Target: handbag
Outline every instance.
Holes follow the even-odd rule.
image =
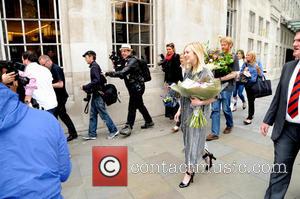
[[[251,75],[248,70],[247,72],[246,69],[248,66],[246,62],[246,66],[243,71],[239,74],[239,78],[238,81],[244,84],[247,84],[250,78],[251,78]]]
[[[272,91],[271,82],[270,80],[266,80],[264,76],[260,77],[258,75],[256,82],[250,88],[250,89],[253,94],[255,98],[258,98],[267,96],[272,95]]]

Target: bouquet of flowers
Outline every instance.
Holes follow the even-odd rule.
[[[164,106],[169,107],[174,107],[178,104],[177,99],[178,98],[180,97],[174,90],[170,89],[169,85],[167,84],[165,84],[164,87],[164,93],[166,94],[162,95],[161,96],[162,100],[164,104]]]
[[[226,53],[221,52],[219,49],[212,49],[214,50],[208,49],[205,54],[205,63],[206,63],[208,68],[214,73],[215,78],[218,78],[224,76],[228,74],[233,70],[228,66],[234,62],[234,60],[232,54]]]
[[[213,98],[217,96],[221,91],[221,84],[220,80],[216,79],[212,79],[208,81],[200,81],[202,82],[192,80],[188,78],[181,82],[179,80],[178,84],[172,84],[170,88],[175,91],[179,93],[182,96],[190,98],[191,97],[195,97],[200,99],[201,100],[205,100]],[[193,112],[192,117],[191,115],[189,126],[193,128],[202,128],[202,127],[207,125],[207,123],[206,119],[203,114],[201,107],[196,107]]]

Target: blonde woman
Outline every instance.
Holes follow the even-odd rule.
[[[193,180],[194,175],[194,171],[198,163],[202,158],[206,158],[206,159],[209,164],[207,168],[209,169],[211,166],[211,159],[214,158],[212,154],[206,151],[205,150],[205,138],[207,130],[207,127],[197,128],[191,128],[188,121],[192,114],[195,107],[201,107],[206,118],[210,117],[209,116],[209,106],[215,99],[202,100],[195,98],[191,98],[181,97],[180,105],[181,105],[178,111],[175,116],[175,120],[179,121],[179,117],[181,116],[181,127],[183,134],[184,143],[185,151],[185,163],[187,167],[187,170],[184,177],[182,181],[179,185],[180,188],[188,187]],[[200,42],[195,42],[187,45],[184,50],[184,56],[186,60],[186,73],[184,79],[188,78],[193,79],[199,81],[207,81],[213,79],[213,75],[210,70],[204,67],[204,51],[202,46]]]
[[[248,102],[248,117],[244,120],[244,124],[247,125],[251,124],[255,110],[254,103],[255,99],[254,95],[251,90],[251,86],[256,83],[258,76],[262,77],[263,75],[263,70],[261,64],[256,62],[256,55],[254,51],[249,51],[246,55],[246,62],[242,67],[240,72],[246,74],[244,75],[249,76],[248,81],[245,86]]]

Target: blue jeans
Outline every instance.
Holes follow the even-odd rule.
[[[212,111],[211,115],[212,123],[211,130],[213,134],[219,136],[220,130],[220,117],[221,105],[222,103],[222,107],[226,120],[226,126],[229,127],[233,127],[233,122],[232,113],[230,107],[230,103],[231,99],[232,91],[223,91],[220,93],[221,97],[222,98],[217,99],[217,101],[213,102],[212,105]]]
[[[245,87],[243,83],[237,82],[236,81],[236,85],[235,88],[233,92],[233,97],[236,97],[238,95],[244,104],[245,100],[245,96],[244,98],[243,93],[244,87]]]
[[[96,137],[97,135],[96,131],[97,129],[97,125],[98,119],[97,120],[98,113],[104,122],[106,125],[108,129],[110,134],[112,134],[118,131],[117,128],[110,117],[106,109],[106,107],[105,103],[102,98],[99,94],[93,94],[92,97],[90,114],[89,131],[88,133],[90,137]]]

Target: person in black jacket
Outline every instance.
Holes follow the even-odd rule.
[[[166,45],[167,54],[164,58],[164,59],[160,65],[162,66],[162,69],[165,73],[164,81],[167,86],[169,86],[174,83],[178,83],[178,81],[182,81],[183,79],[182,74],[182,70],[180,66],[180,55],[175,53],[175,45],[172,43],[170,43]],[[179,104],[178,104],[174,107],[165,107],[165,117],[167,117],[171,119],[173,119],[179,107]]]
[[[95,140],[97,136],[96,129],[97,131],[97,115],[99,114],[101,118],[104,122],[109,130],[109,134],[108,139],[112,139],[119,134],[119,131],[107,112],[105,103],[99,91],[101,91],[106,81],[105,77],[102,74],[100,66],[96,63],[96,53],[93,51],[87,51],[83,56],[88,64],[90,64],[90,75],[91,81],[89,84],[81,86],[81,89],[85,91],[87,93],[92,93],[91,110],[90,115],[90,119],[88,135],[89,136],[83,137],[83,139],[88,140]]]
[[[143,96],[145,89],[145,85],[144,80],[141,69],[139,66],[139,60],[135,57],[132,56],[132,50],[130,44],[122,44],[120,49],[122,58],[125,60],[125,65],[122,70],[106,72],[105,75],[112,77],[118,77],[125,80],[124,81],[130,96],[129,101],[127,120],[125,127],[120,131],[120,134],[127,136],[131,135],[131,132],[134,125],[136,114],[136,109],[138,109],[142,115],[146,123],[140,127],[144,129],[154,126],[152,119],[147,109],[144,104],[142,96]]]
[[[69,96],[66,89],[65,84],[65,78],[63,70],[56,64],[54,63],[48,55],[42,55],[39,57],[39,61],[40,65],[44,66],[49,69],[51,73],[53,78],[52,83],[56,96],[58,104],[58,105],[54,113],[55,118],[61,117],[59,118],[64,122],[68,129],[69,135],[67,139],[68,142],[78,137],[76,129],[70,117],[67,112],[65,107],[67,100]]]

